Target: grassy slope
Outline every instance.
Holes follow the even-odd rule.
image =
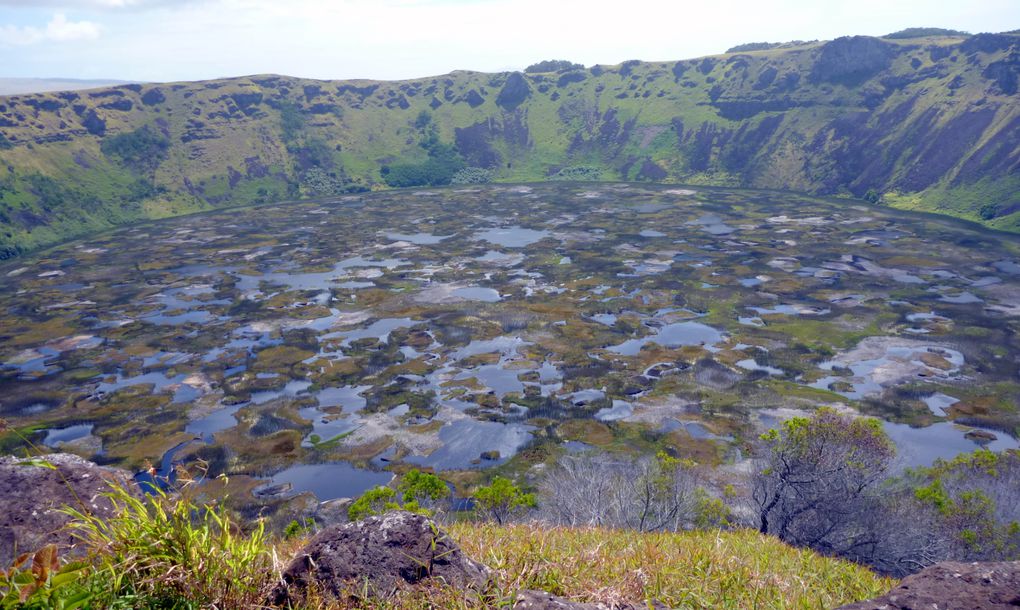
[[[510,589],[537,588],[580,601],[616,602],[649,599],[661,601],[669,608],[830,608],[883,594],[895,584],[892,580],[879,577],[865,568],[845,561],[823,557],[811,551],[789,547],[778,540],[750,530],[726,532],[708,530],[680,534],[556,528],[541,529],[523,525],[500,527],[488,524],[461,524],[450,527],[450,533],[470,556],[496,569]]]
[[[476,597],[431,581],[400,591],[396,599],[372,602],[363,598],[363,583],[352,583],[339,608],[477,608],[510,607],[518,590],[537,589],[576,600],[610,604],[654,600],[673,608],[828,608],[881,595],[896,583],[858,565],[792,547],[754,530],[702,530],[678,533],[644,533],[594,528],[563,528],[534,523],[500,526],[487,522],[461,521],[443,527],[468,556],[494,569],[494,584]],[[109,495],[116,509],[113,515],[99,517],[70,509],[71,526],[89,559],[85,565],[68,566],[74,575],[52,580],[30,602],[49,600],[38,607],[57,607],[56,601],[85,593],[90,607],[194,607],[249,608],[260,605],[279,581],[281,571],[305,544],[310,534],[281,539],[267,533],[261,520],[242,527],[233,514],[195,499],[194,488],[186,486],[177,494],[152,496],[143,501],[121,487],[113,487]],[[0,574],[0,607],[7,608],[11,586],[25,581]],[[309,598],[300,608],[334,608],[338,605]],[[19,568],[25,573],[36,568],[31,560]]]
[[[604,179],[726,184],[861,196],[870,188],[884,194],[891,204],[980,220],[981,207],[997,203],[987,224],[1010,231],[1020,228],[1019,148],[1020,104],[1007,92],[1020,36],[987,39],[934,38],[856,43],[836,51],[825,43],[676,62],[632,63],[580,71],[571,79],[555,73],[526,75],[530,94],[514,109],[496,103],[509,75],[466,72],[400,82],[320,81],[274,76],[254,76],[203,82],[121,87],[69,94],[43,94],[0,98],[0,133],[11,146],[0,150],[0,247],[31,248],[137,219],[183,214],[212,207],[253,203],[313,194],[302,177],[310,163],[305,152],[317,141],[326,155],[319,161],[327,171],[367,187],[381,187],[380,165],[423,156],[414,119],[428,110],[443,140],[456,143],[471,165],[489,165],[501,181],[541,181],[565,166],[594,166]],[[101,139],[146,125],[166,135],[171,144],[168,156],[152,172],[133,170],[100,151]],[[45,208],[27,178],[37,172],[100,199],[98,209],[85,209],[70,195]],[[294,104],[305,124],[285,142],[280,104]],[[166,192],[138,200],[127,193],[137,179],[152,180]]]

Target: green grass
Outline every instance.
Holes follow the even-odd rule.
[[[529,524],[498,526],[488,523],[466,521],[450,524],[446,530],[470,557],[491,567],[496,578],[483,594],[467,594],[433,582],[403,589],[391,600],[359,599],[360,587],[352,582],[351,597],[339,602],[315,598],[314,591],[303,607],[403,609],[504,607],[510,605],[520,589],[539,589],[577,601],[608,603],[659,601],[671,608],[828,608],[880,595],[896,584],[860,566],[790,546],[751,530],[654,533],[587,528],[575,529]],[[109,494],[117,509],[116,516],[103,520],[71,508],[66,511],[75,519],[71,525],[89,553],[85,562],[59,561],[51,547],[41,550],[36,558],[0,574],[0,608],[209,608],[236,609],[262,607],[285,565],[307,539],[268,536],[261,521],[246,524],[233,519],[223,508],[201,504],[187,486],[180,498],[162,494],[141,500],[118,488]]]
[[[673,62],[646,62],[631,66],[629,76],[608,65],[598,77],[587,71],[585,80],[557,86],[557,75],[529,76],[532,96],[510,113],[495,103],[504,75],[464,71],[400,82],[359,81],[356,86],[374,85],[376,92],[365,97],[339,91],[346,83],[280,77],[276,86],[257,76],[160,87],[167,99],[154,107],[142,104],[136,91],[123,91],[136,105],[128,113],[103,109],[96,100],[82,99],[104,119],[108,136],[125,133],[161,119],[172,143],[167,157],[149,178],[169,192],[132,206],[120,205],[139,173],[101,152],[101,138],[84,134],[80,118],[71,112],[40,111],[31,121],[13,121],[2,133],[15,145],[3,151],[0,188],[0,247],[32,249],[118,225],[218,207],[286,200],[299,196],[300,158],[287,146],[310,138],[324,142],[337,169],[364,187],[383,188],[379,166],[409,161],[421,155],[414,119],[427,110],[443,141],[455,143],[459,129],[482,125],[490,147],[501,157],[493,167],[495,181],[539,182],[560,168],[587,164],[601,169],[605,180],[635,179],[645,158],[653,160],[668,172],[663,182],[849,193],[850,183],[833,185],[830,169],[845,143],[829,138],[833,123],[848,112],[865,111],[864,93],[879,86],[884,77],[914,76],[913,62],[934,66],[926,50],[892,42],[898,53],[889,69],[856,88],[815,82],[810,77],[813,55],[800,49],[783,48],[719,57],[708,75],[697,70],[700,60],[688,60],[683,78],[673,78]],[[940,59],[938,69],[946,75],[908,83],[870,112],[873,126],[909,98],[915,100],[908,116],[897,118],[880,145],[885,149],[907,151],[888,162],[893,171],[884,184],[863,185],[884,194],[887,204],[968,218],[1005,231],[1020,231],[1020,212],[981,219],[981,209],[992,203],[1006,213],[1016,201],[1017,178],[997,171],[978,182],[953,181],[963,161],[921,192],[895,193],[895,186],[916,167],[918,151],[946,125],[984,102],[1003,106],[1001,116],[958,158],[967,159],[1008,126],[1016,102],[990,88],[981,73],[986,64],[1003,59],[1007,51],[982,54],[977,65]],[[26,175],[40,173],[100,197],[102,211],[84,213],[75,209],[42,210],[23,182]],[[799,105],[782,111],[766,110],[739,120],[725,118],[716,101],[764,100],[792,98]],[[802,77],[791,92],[753,89],[759,75],[769,68]],[[285,137],[275,100],[283,98],[303,111],[305,127]],[[229,96],[255,93],[264,96],[250,116],[237,113]],[[939,108],[940,121],[929,133],[915,134],[911,123],[933,108]],[[782,124],[764,139],[742,142],[766,120],[779,118]],[[708,145],[706,169],[690,166],[697,147]],[[474,108],[461,99],[469,90],[481,91],[485,101]],[[322,94],[309,100],[301,93],[304,86],[320,87]],[[13,189],[2,193],[8,165],[14,173]],[[22,211],[43,217],[44,225],[26,219]],[[959,76],[963,85],[951,91],[946,84]],[[333,112],[310,111],[315,104],[328,105]],[[39,94],[40,98],[62,103],[55,94]],[[403,96],[407,109],[388,102]],[[195,141],[194,121],[203,124]],[[443,103],[432,109],[433,97]]]
[[[776,539],[748,530],[723,532],[713,530],[679,533],[643,533],[594,529],[544,528],[525,525],[502,527],[488,524],[466,523],[450,526],[449,533],[470,556],[496,570],[509,590],[529,588],[540,589],[578,601],[620,602],[625,601],[657,600],[672,608],[829,608],[883,594],[895,583],[855,564],[820,556],[812,551],[791,548]]]

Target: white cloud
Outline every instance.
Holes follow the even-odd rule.
[[[153,3],[153,0],[0,0],[0,6],[10,6],[22,8],[38,8],[44,6],[56,7],[68,9],[113,8],[120,8]]]
[[[931,25],[979,32],[1009,30],[1020,25],[1020,0],[969,0],[965,3],[933,3],[929,0],[709,0],[361,0],[0,0],[0,21],[12,24],[0,29],[0,44],[21,44],[17,58],[0,68],[12,76],[67,75],[134,80],[187,80],[269,72],[319,78],[416,78],[461,69],[496,71],[521,68],[541,59],[560,58],[587,64],[616,63],[627,59],[674,60],[716,53],[741,42],[827,39],[850,34],[879,35],[916,25]],[[66,18],[62,27],[37,26],[56,12],[92,25],[76,30]],[[59,31],[64,38],[102,38],[87,44],[30,44],[58,38]]]
[[[100,26],[94,22],[86,21],[69,21],[64,13],[56,13],[44,28],[29,26],[18,27],[10,25],[0,26],[0,44],[17,45],[29,45],[47,41],[54,42],[63,42],[98,39],[100,35]]]

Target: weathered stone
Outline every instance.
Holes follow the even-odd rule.
[[[1014,610],[1020,606],[1020,561],[976,563],[942,562],[908,577],[886,595],[875,599],[844,606],[838,610]]]
[[[517,593],[514,610],[599,610],[602,608],[599,604],[574,602],[562,597],[556,596],[542,591],[528,590],[522,590]]]
[[[354,500],[350,498],[340,498],[321,502],[317,507],[313,516],[318,523],[328,526],[339,524],[343,524],[349,522],[348,513],[350,507]]]
[[[895,54],[895,47],[877,38],[865,36],[841,37],[822,45],[812,71],[812,76],[816,81],[837,82],[853,86],[888,68]]]
[[[526,78],[520,72],[514,72],[509,75],[503,87],[497,97],[496,103],[505,110],[512,111],[531,96],[531,89]]]
[[[665,610],[665,606],[659,602],[641,603],[619,603],[615,604],[574,602],[566,598],[535,590],[520,590],[515,597],[514,610]]]
[[[10,456],[0,458],[0,568],[9,565],[18,554],[36,550],[47,544],[57,544],[62,554],[80,552],[70,531],[65,528],[71,518],[60,510],[65,506],[104,517],[112,515],[112,503],[104,494],[110,491],[110,484],[123,486],[134,493],[139,493],[129,472],[100,466],[71,454],[52,454],[39,458],[57,467],[52,469],[41,466],[26,465],[24,459]]]
[[[344,595],[345,591],[367,592],[375,597],[387,597],[401,584],[414,584],[430,578],[455,587],[467,589],[484,587],[490,578],[490,569],[469,559],[455,542],[426,517],[408,512],[398,511],[356,522],[329,527],[318,534],[300,551],[283,572],[282,581],[270,596],[275,604],[298,603],[309,589],[334,598]]]

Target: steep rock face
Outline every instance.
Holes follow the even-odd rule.
[[[513,72],[509,76],[497,97],[496,102],[499,106],[507,110],[514,110],[528,98],[531,94],[531,89],[527,80],[521,72]]]
[[[959,563],[955,562],[942,562],[904,579],[899,586],[886,595],[876,599],[843,606],[838,610],[920,610],[924,609],[983,610],[1014,610],[1020,606],[1020,562]]]
[[[111,514],[112,504],[103,494],[109,492],[111,483],[132,490],[137,490],[129,472],[99,466],[72,454],[51,454],[41,458],[57,468],[26,465],[23,459],[15,457],[0,457],[0,567],[7,567],[19,553],[34,551],[47,544],[57,544],[63,553],[75,553],[75,541],[70,532],[63,528],[70,520],[61,510],[65,506],[84,512],[91,512],[102,517]]]
[[[855,85],[888,68],[895,53],[895,47],[879,39],[865,36],[842,37],[822,45],[812,71],[812,76],[819,81]]]
[[[483,73],[467,71],[399,82],[329,82],[270,75],[201,82],[122,86],[86,91],[0,97],[0,258],[76,235],[142,219],[195,212],[213,207],[336,194],[344,189],[380,186],[382,166],[422,159],[420,124],[423,114],[443,142],[455,145],[468,166],[488,168],[497,181],[536,181],[576,166],[607,179],[705,183],[860,196],[871,190],[890,195],[887,202],[979,220],[997,228],[1020,231],[1020,99],[1020,34],[985,34],[969,37],[886,39],[859,36],[676,62],[638,62],[546,73]],[[167,140],[167,153],[147,150],[143,127]],[[152,162],[131,164],[136,156]]]
[[[338,597],[345,591],[360,591],[364,585],[375,596],[386,596],[400,584],[414,584],[428,578],[439,579],[449,585],[461,588],[483,588],[490,577],[488,568],[469,559],[452,540],[429,519],[418,514],[398,511],[378,517],[371,517],[366,520],[328,528],[320,532],[300,551],[283,572],[283,582],[272,594],[273,603],[279,604],[299,602],[310,586],[324,594]]]

